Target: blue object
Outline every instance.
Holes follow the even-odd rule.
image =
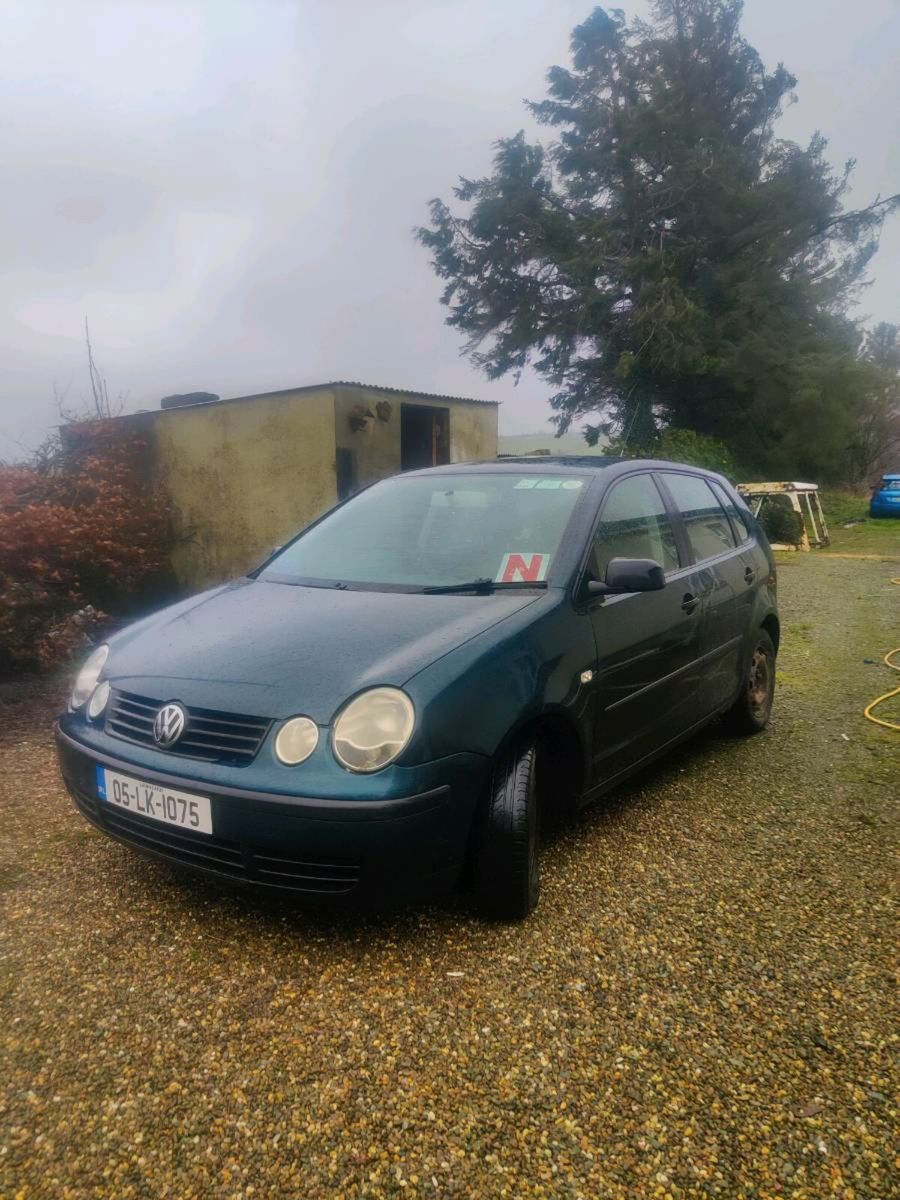
[[[900,519],[900,474],[885,474],[873,494],[870,503],[870,516],[874,518],[892,517]]]

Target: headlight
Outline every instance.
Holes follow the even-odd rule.
[[[279,760],[286,765],[296,765],[306,760],[316,748],[319,736],[318,726],[308,717],[296,717],[288,720],[280,728],[275,740],[275,752]]]
[[[88,658],[78,673],[70,700],[70,705],[74,710],[84,705],[96,686],[101,671],[109,656],[109,647],[101,644]]]
[[[108,681],[102,681],[94,690],[88,703],[87,710],[88,716],[91,720],[95,720],[101,715],[105,708],[109,698],[110,692],[110,685]]]
[[[378,770],[397,758],[409,741],[415,724],[415,714],[412,703],[402,691],[387,686],[370,690],[353,699],[340,714],[335,722],[332,737],[335,756],[344,767],[355,772],[370,772]]]

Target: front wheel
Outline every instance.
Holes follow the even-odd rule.
[[[723,723],[730,732],[741,735],[751,735],[762,731],[769,722],[775,691],[775,673],[776,651],[771,637],[763,628],[757,631],[741,691],[733,706],[724,714]]]
[[[512,748],[500,757],[495,765],[481,820],[474,860],[475,899],[480,910],[487,916],[508,920],[524,919],[537,905],[540,888],[538,861],[538,815],[535,747],[531,743]]]

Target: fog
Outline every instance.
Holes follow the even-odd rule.
[[[95,352],[114,396],[122,393],[127,410],[156,406],[162,394],[202,389],[228,396],[337,378],[501,400],[501,428],[510,432],[540,429],[548,417],[547,386],[533,377],[489,383],[460,354],[459,336],[444,325],[438,283],[411,232],[434,195],[447,196],[457,176],[486,172],[494,139],[530,126],[521,100],[543,96],[546,67],[566,60],[569,31],[592,7],[572,0],[431,0],[183,2],[21,1],[5,5],[0,87],[4,114],[0,200],[5,247],[0,295],[0,458],[15,458],[37,444],[57,418],[55,391],[76,409],[87,391],[82,322],[89,317]],[[744,31],[771,67],[780,59],[797,75],[799,100],[781,122],[780,133],[804,141],[817,128],[829,137],[832,163],[858,159],[851,205],[897,190],[900,179],[900,89],[895,64],[900,38],[900,10],[894,0],[864,0],[852,14],[835,0],[747,0]],[[887,227],[859,313],[872,319],[899,320],[896,277],[900,258],[900,220]],[[622,4],[630,15],[648,6]]]

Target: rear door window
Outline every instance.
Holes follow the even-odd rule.
[[[721,503],[706,480],[698,476],[666,472],[663,477],[682,516],[688,539],[697,562],[714,557],[734,548],[736,544],[730,523]]]
[[[600,521],[594,536],[589,567],[592,577],[599,581],[604,581],[609,561],[614,558],[635,558],[654,559],[666,572],[677,570],[680,564],[673,528],[660,493],[651,475],[642,474],[629,477],[614,485],[603,506]]]

